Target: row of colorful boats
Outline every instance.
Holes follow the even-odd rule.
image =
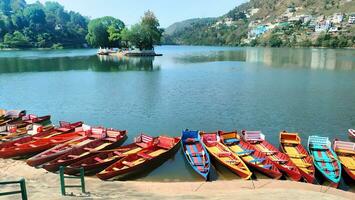
[[[127,131],[101,127],[94,127],[78,122],[72,123],[60,122],[58,127],[51,125],[50,116],[38,117],[34,115],[26,115],[26,111],[8,111],[0,110],[0,158],[26,158],[29,166],[40,167],[52,172],[58,171],[60,166],[65,166],[65,174],[76,175],[82,167],[87,175],[94,175],[103,180],[124,179],[155,168],[175,154],[180,146],[188,164],[204,179],[208,181],[212,166],[211,159],[224,166],[237,175],[245,179],[251,179],[253,174],[252,169],[278,180],[284,176],[295,181],[303,180],[310,183],[316,183],[315,173],[316,169],[330,182],[332,187],[337,187],[342,176],[342,167],[352,180],[355,180],[355,143],[335,140],[332,145],[328,138],[317,136],[309,136],[306,150],[302,145],[299,134],[282,131],[279,138],[280,148],[277,148],[268,142],[261,131],[234,131],[230,132],[218,131],[209,133],[201,131],[183,130],[181,137],[158,136],[154,137],[144,134],[138,135],[131,144],[121,146],[127,138]],[[349,136],[355,132],[350,128]]]

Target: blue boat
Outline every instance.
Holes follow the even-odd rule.
[[[329,182],[330,180],[330,186],[337,188],[339,184],[341,177],[341,164],[337,156],[331,147],[331,142],[330,142],[328,137],[313,136],[309,136],[308,141],[308,145],[307,145],[309,153],[313,157],[314,165]]]
[[[209,155],[207,151],[202,143],[200,138],[199,131],[191,131],[187,129],[186,130],[182,132],[181,145],[182,143],[182,149],[186,159],[193,169],[201,176],[206,180],[208,180],[211,164]]]

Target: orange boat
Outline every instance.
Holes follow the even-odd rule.
[[[344,171],[348,174],[351,179],[355,181],[355,143],[353,142],[348,142],[335,140],[333,144],[333,147],[334,151],[338,156],[339,160],[343,167]]]
[[[217,132],[212,133],[208,133],[200,132],[200,135],[202,139],[202,141],[210,155],[212,157],[224,166],[230,170],[244,179],[249,179],[252,175],[252,173],[242,159],[236,153],[232,151],[226,146],[222,143],[220,138]]]
[[[315,168],[314,166],[312,157],[308,154],[307,150],[303,147],[301,143],[301,139],[298,135],[297,133],[289,133],[285,131],[284,131],[280,133],[280,148],[282,152],[289,156],[292,162],[297,166],[305,181],[309,183],[315,183]]]

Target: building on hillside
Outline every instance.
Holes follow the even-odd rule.
[[[355,24],[355,14],[351,14],[349,17],[348,22],[350,24]]]
[[[344,19],[344,15],[341,13],[334,13],[332,19],[332,23],[334,23],[338,24],[342,23]]]
[[[310,15],[303,15],[302,14],[301,19],[302,24],[306,24],[310,22],[312,22],[310,21],[314,18]]]
[[[266,25],[260,25],[254,28],[250,31],[249,32],[248,37],[251,38],[255,38],[260,36],[267,32],[269,29],[270,28]]]
[[[320,32],[327,32],[331,26],[331,22],[328,20],[323,20],[325,21],[318,22],[315,26],[315,32],[319,33]]]
[[[330,33],[337,33],[339,29],[336,25],[335,27],[330,27],[328,31]]]

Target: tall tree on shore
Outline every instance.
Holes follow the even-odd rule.
[[[132,26],[130,30],[129,30],[122,36],[123,40],[128,41],[134,46],[140,49],[141,50],[150,50],[154,48],[154,45],[160,44],[163,30],[159,27],[160,25],[158,20],[154,14],[153,12],[148,10],[144,15],[141,20],[141,22]]]
[[[98,18],[91,21],[88,25],[88,33],[86,37],[87,42],[93,47],[120,47],[121,39],[119,35],[122,30],[123,30],[125,26],[123,22],[121,20],[111,17],[106,17]]]

